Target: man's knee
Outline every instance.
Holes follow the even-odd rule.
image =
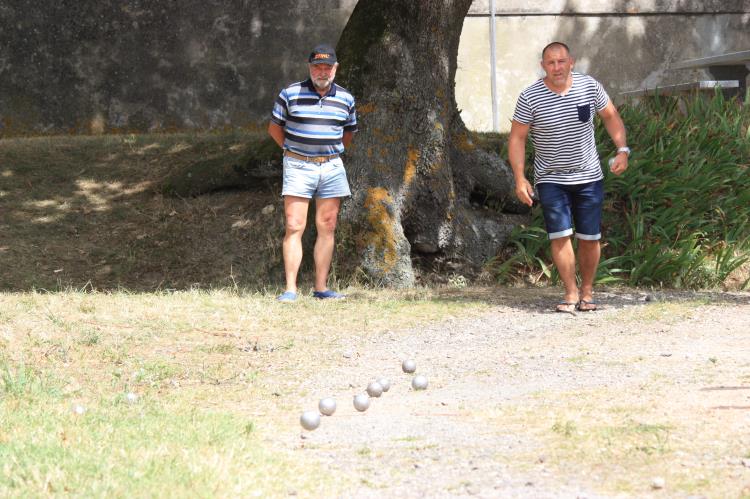
[[[334,213],[334,215],[326,215],[319,217],[316,221],[316,225],[319,232],[326,232],[330,233],[334,232],[337,225],[337,217]]]
[[[585,239],[579,239],[581,238],[577,239],[577,243],[579,248],[595,249],[595,248],[599,247],[600,243],[600,240],[598,239],[589,240]]]
[[[306,224],[306,220],[291,216],[286,218],[285,230],[287,235],[294,234],[300,234],[304,231]]]

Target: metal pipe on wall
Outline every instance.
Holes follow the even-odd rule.
[[[495,29],[495,0],[490,0],[490,14],[489,18],[490,24],[490,52],[491,88],[492,110],[492,129],[495,133],[499,131],[499,118],[496,73],[496,52]]]

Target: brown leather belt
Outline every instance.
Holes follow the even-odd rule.
[[[309,162],[316,163],[323,163],[340,157],[340,155],[336,154],[325,156],[307,156],[295,153],[289,150],[285,150],[283,155],[293,158]]]

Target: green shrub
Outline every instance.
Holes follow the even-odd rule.
[[[750,171],[750,104],[724,99],[719,92],[712,97],[660,97],[621,107],[620,111],[628,133],[628,142],[633,151],[627,172],[617,178],[606,169],[602,257],[597,278],[598,283],[622,283],[637,286],[665,286],[683,288],[705,288],[720,285],[736,269],[750,260]],[[509,248],[487,267],[502,282],[529,275],[555,280],[540,208],[534,208],[530,225],[518,227],[511,236]],[[603,165],[612,157],[614,148],[603,126],[598,124],[597,138]],[[740,287],[747,288],[747,280]]]

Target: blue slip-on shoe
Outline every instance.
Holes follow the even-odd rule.
[[[282,302],[293,302],[296,300],[297,296],[298,295],[294,292],[290,291],[286,291],[277,297],[277,301]]]
[[[313,298],[324,299],[344,299],[345,295],[340,294],[334,291],[329,289],[324,291],[313,291]]]

